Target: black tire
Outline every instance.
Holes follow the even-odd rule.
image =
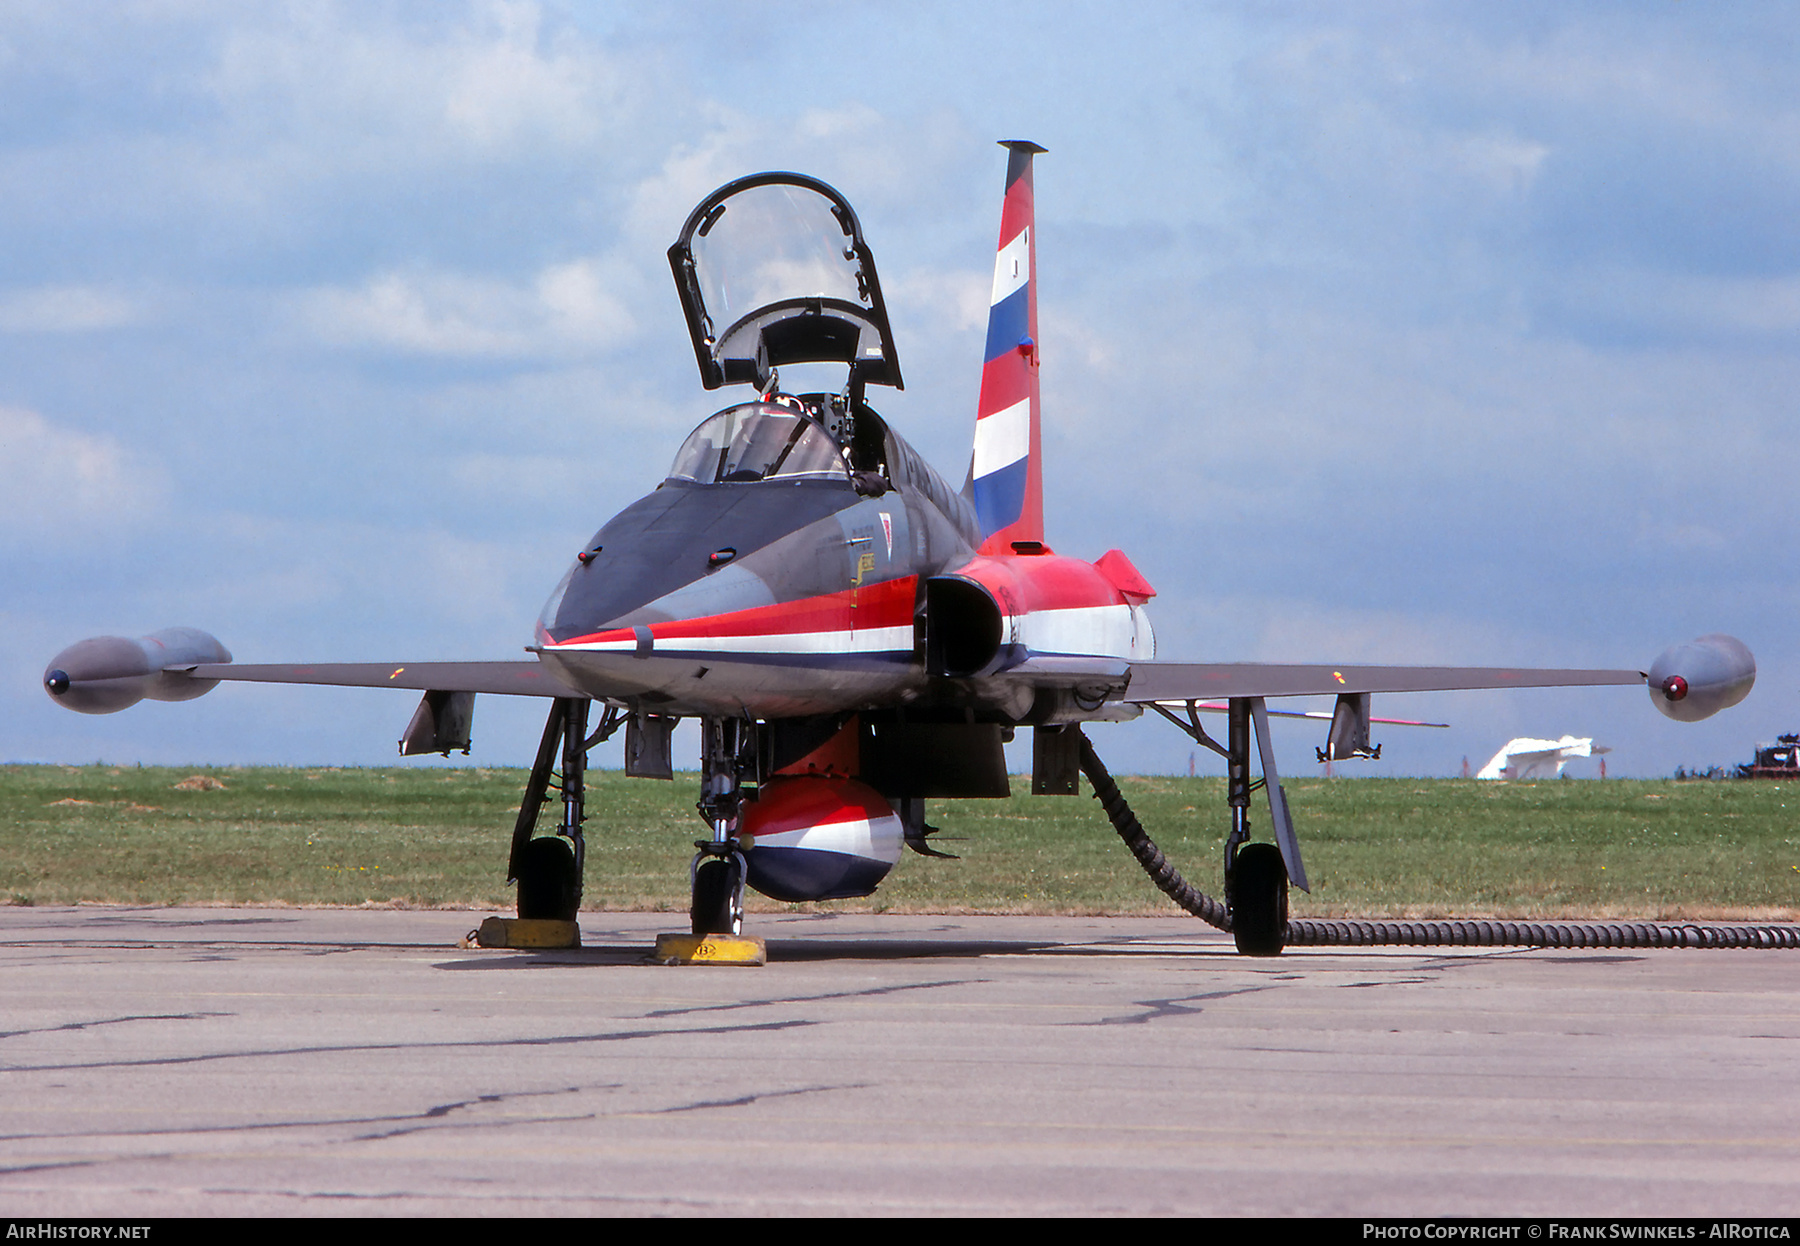
[[[1237,949],[1241,954],[1260,956],[1280,955],[1284,946],[1288,915],[1288,880],[1284,863],[1277,845],[1259,842],[1244,845],[1237,852],[1229,890],[1233,934]]]
[[[560,837],[547,836],[531,839],[522,850],[517,882],[518,916],[523,919],[575,920],[580,900],[581,886],[573,851],[569,843]]]
[[[733,906],[738,887],[738,867],[736,861],[712,857],[702,862],[695,872],[691,910],[691,930],[694,935],[732,935],[738,933],[733,916]]]

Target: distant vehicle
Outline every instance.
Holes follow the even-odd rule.
[[[1775,744],[1757,746],[1754,763],[1737,766],[1737,776],[1741,778],[1800,779],[1800,734],[1779,735]]]
[[[1647,671],[1157,662],[1146,604],[1156,592],[1119,549],[1089,561],[1055,553],[1046,542],[1043,505],[1032,161],[1037,145],[1011,141],[970,466],[960,490],[939,474],[865,401],[869,386],[901,387],[899,360],[872,254],[851,204],[830,185],[796,173],[760,173],[726,184],[698,204],[668,253],[704,389],[747,385],[749,394],[700,422],[659,484],[581,543],[539,618],[527,660],[239,665],[217,639],[193,628],[84,640],[56,655],[43,675],[48,695],[74,711],[108,714],[143,699],[190,700],[224,680],[412,689],[425,694],[400,742],[403,755],[466,749],[477,693],[541,696],[552,704],[514,829],[507,877],[517,881],[520,918],[573,919],[582,890],[587,752],[622,727],[628,775],[672,778],[671,731],[681,717],[702,724],[700,814],[711,829],[691,867],[693,933],[737,933],[747,885],[781,901],[813,901],[870,895],[907,848],[930,855],[925,800],[1009,795],[1004,743],[1021,727],[1033,730],[1033,793],[1074,796],[1089,753],[1082,726],[1158,713],[1227,760],[1226,902],[1240,951],[1277,954],[1286,940],[1288,885],[1309,888],[1270,742],[1268,698],[1336,695],[1321,762],[1371,756],[1373,693],[1645,683],[1663,715],[1692,722],[1741,701],[1754,682],[1755,660],[1739,641],[1717,634],[1666,651]],[[779,369],[842,365],[841,389],[795,393],[781,387]],[[1274,842],[1251,842],[1249,808],[1258,787],[1266,791]],[[536,836],[537,814],[555,791],[564,808],[557,834]],[[1216,701],[1229,717],[1222,743],[1205,733],[1197,715]],[[1167,534],[1186,551],[1206,542],[1198,531]],[[1147,454],[1189,454],[1200,442],[1147,447]],[[1130,492],[1134,480],[1092,480],[1094,490]],[[1222,579],[1233,574],[1232,550],[1213,550]]]
[[[1555,741],[1529,738],[1517,738],[1510,741],[1475,775],[1476,779],[1495,780],[1501,779],[1512,780],[1543,779],[1560,777],[1566,764],[1573,759],[1602,755],[1612,751],[1609,747],[1595,745],[1591,738],[1577,738],[1566,735]]]

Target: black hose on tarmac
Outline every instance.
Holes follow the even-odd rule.
[[[1479,920],[1420,921],[1328,920],[1294,919],[1286,925],[1285,944],[1292,946],[1515,946],[1566,948],[1800,948],[1800,926],[1766,925],[1534,922]],[[1224,932],[1232,929],[1227,905],[1190,885],[1148,837],[1083,732],[1080,764],[1116,831],[1159,889],[1186,911]]]
[[[1116,831],[1156,885],[1177,904],[1191,914],[1223,931],[1231,931],[1231,919],[1226,905],[1191,886],[1167,860],[1141,826],[1084,733],[1081,738],[1081,766]]]

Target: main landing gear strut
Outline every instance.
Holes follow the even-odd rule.
[[[585,817],[585,770],[588,750],[614,733],[623,720],[619,710],[607,706],[593,735],[587,734],[590,703],[587,699],[559,698],[553,701],[514,829],[507,879],[518,883],[518,917],[525,919],[574,920],[581,901],[585,845],[582,828]],[[533,837],[548,791],[554,787],[562,796],[563,818],[554,836]],[[554,768],[560,751],[562,766],[559,774]]]
[[[1189,702],[1185,720],[1162,705],[1153,707],[1202,745],[1222,755],[1227,761],[1227,801],[1232,823],[1224,846],[1225,910],[1214,917],[1200,912],[1201,917],[1231,931],[1241,954],[1278,955],[1287,942],[1289,882],[1309,891],[1284,793],[1275,766],[1263,698],[1231,698],[1227,706],[1228,738],[1224,747],[1212,739],[1200,725],[1195,703]],[[1249,808],[1252,794],[1260,788],[1267,792],[1276,843],[1250,842]],[[1098,758],[1083,739],[1083,765],[1099,795],[1102,777],[1124,815],[1130,817]],[[1197,897],[1155,850],[1132,817],[1130,825],[1169,876]],[[1156,879],[1157,874],[1108,803],[1108,811],[1120,833]],[[1254,725],[1263,776],[1253,781],[1250,776],[1250,743]],[[1158,877],[1159,885],[1179,903],[1187,904]]]

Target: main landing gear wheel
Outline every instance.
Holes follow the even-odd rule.
[[[562,837],[546,836],[529,840],[521,853],[518,871],[518,914],[521,919],[575,920],[580,899],[580,882],[573,851]]]
[[[698,864],[694,875],[691,913],[692,933],[696,935],[737,935],[741,927],[741,913],[738,908],[740,889],[739,867],[735,859],[711,857]]]
[[[1284,946],[1288,915],[1288,879],[1285,866],[1278,847],[1272,843],[1258,842],[1244,845],[1237,850],[1228,890],[1234,939],[1239,953],[1247,955],[1271,956],[1280,954]]]

